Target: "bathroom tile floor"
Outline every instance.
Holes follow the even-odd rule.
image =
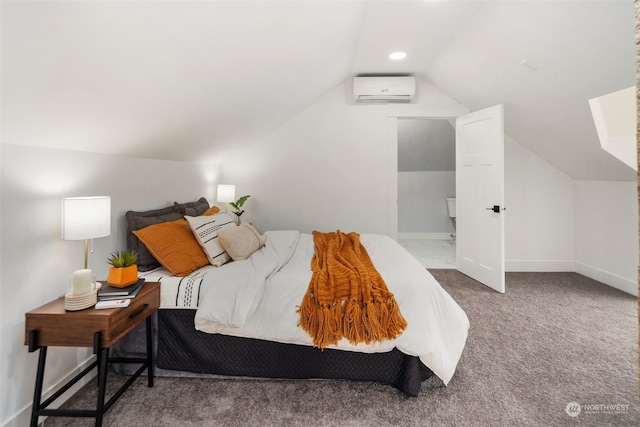
[[[455,240],[413,239],[401,239],[397,241],[420,262],[425,268],[456,269],[456,253]]]

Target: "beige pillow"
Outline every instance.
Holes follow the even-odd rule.
[[[246,259],[263,246],[264,246],[265,240],[251,224],[245,222],[237,226],[218,231],[218,239],[221,246],[225,249],[227,253],[234,261]]]

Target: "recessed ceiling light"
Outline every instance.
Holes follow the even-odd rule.
[[[393,60],[400,60],[406,58],[407,55],[406,52],[400,51],[396,51],[398,52],[394,52],[389,55],[389,58]]]

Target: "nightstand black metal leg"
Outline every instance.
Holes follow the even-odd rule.
[[[31,417],[31,427],[37,427],[38,423],[42,392],[43,384],[44,372],[46,359],[47,347],[40,347],[39,359],[38,363],[34,396]]]
[[[107,376],[108,356],[109,348],[104,348],[99,350],[98,359],[98,391],[96,423],[95,422],[96,427],[101,427],[103,418],[105,408],[106,386]]]
[[[152,316],[148,316],[146,320],[146,328],[147,350],[147,360],[148,368],[147,366],[148,376],[148,387],[153,387],[154,383],[154,363],[153,352],[152,329],[152,322],[151,320]]]

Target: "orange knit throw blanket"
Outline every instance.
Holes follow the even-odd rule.
[[[373,264],[357,233],[343,233],[339,231],[327,233],[313,232],[315,247],[314,257],[311,262],[313,274],[306,294],[298,311],[300,315],[300,326],[313,338],[314,346],[322,349],[337,342],[344,337],[354,344],[362,342],[369,343],[397,337],[405,328],[407,324],[400,311],[396,301]]]

